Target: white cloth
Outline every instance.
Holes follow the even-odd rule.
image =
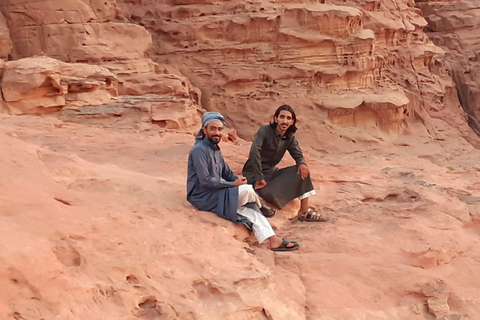
[[[253,186],[249,184],[243,184],[245,185],[240,185],[238,190],[238,208],[242,208],[245,204],[250,203],[256,203],[258,207],[261,207],[262,205],[259,197],[253,188]]]
[[[315,190],[310,190],[312,191],[307,192],[299,197],[300,200],[302,200],[311,196],[316,195],[316,194]]]
[[[268,221],[261,212],[255,210],[244,206],[245,204],[255,202],[260,208],[261,206],[260,199],[256,193],[251,185],[246,184],[244,185],[240,185],[239,187],[238,208],[237,213],[247,218],[247,219],[253,223],[252,230],[260,244],[264,242],[267,239],[275,235],[273,229]]]

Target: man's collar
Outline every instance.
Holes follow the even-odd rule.
[[[277,138],[286,139],[288,138],[288,134],[286,132],[283,136],[276,128],[272,128],[274,132],[274,133]]]

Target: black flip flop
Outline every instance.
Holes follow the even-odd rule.
[[[300,246],[299,243],[284,238],[283,240],[282,238],[282,243],[280,247],[271,249],[273,251],[281,252],[284,251],[289,251],[298,250]],[[294,245],[293,247],[286,247],[291,243],[295,244]]]
[[[265,217],[270,218],[276,215],[276,210],[267,206],[263,205],[260,209],[262,213]]]

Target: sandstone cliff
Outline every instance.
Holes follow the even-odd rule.
[[[477,31],[480,24],[480,19],[478,13],[480,6],[477,1],[470,1],[448,2],[439,1],[437,2],[419,2],[417,6],[422,10],[428,22],[428,26],[427,33],[434,43],[446,51],[445,63],[452,78],[455,82],[461,104],[467,115],[470,126],[474,129],[477,134],[480,134],[479,121],[479,106],[477,101],[480,81],[478,77],[478,71],[479,65],[477,56],[480,46],[477,39]]]
[[[282,103],[289,103],[301,109],[302,120],[311,119],[312,127],[305,136],[328,136],[331,124],[350,127],[375,128],[394,134],[405,132],[407,122],[423,121],[433,131],[427,120],[432,117],[444,121],[461,130],[464,137],[470,134],[464,130],[465,122],[459,115],[459,106],[454,85],[443,67],[443,50],[432,43],[422,29],[428,24],[412,1],[371,1],[367,2],[347,1],[255,1],[244,3],[225,1],[172,1],[168,2],[119,0],[118,4],[123,14],[131,21],[145,26],[152,34],[154,44],[149,55],[157,62],[175,64],[197,87],[202,88],[205,108],[223,111],[243,137],[250,138],[257,124],[267,122],[272,111]],[[326,152],[334,152],[335,148],[324,147]]]
[[[480,187],[478,179],[478,136],[469,128],[463,105],[475,130],[475,43],[472,38],[477,17],[475,2],[438,3],[391,0],[357,1],[323,1],[113,0],[31,1],[7,0],[0,3],[0,172],[0,284],[0,319],[256,319],[287,320],[296,319],[480,319],[479,247]],[[275,108],[284,103],[292,104],[299,114],[298,137],[306,155],[318,195],[311,202],[331,218],[324,224],[300,223],[294,219],[298,204],[295,200],[271,220],[279,235],[300,240],[302,249],[294,253],[274,253],[256,243],[245,230],[206,212],[198,212],[185,201],[186,159],[203,110],[221,110],[228,118],[229,133],[220,146],[230,166],[239,173],[249,151],[249,140],[259,124],[268,122]]]

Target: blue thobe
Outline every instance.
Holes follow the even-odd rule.
[[[237,213],[238,205],[238,187],[234,185],[234,181],[239,177],[229,168],[225,161],[219,147],[206,139],[198,141],[190,151],[188,162],[187,193],[187,200],[199,210],[207,211],[211,211],[223,218],[239,224],[244,224],[249,225],[248,220]]]

